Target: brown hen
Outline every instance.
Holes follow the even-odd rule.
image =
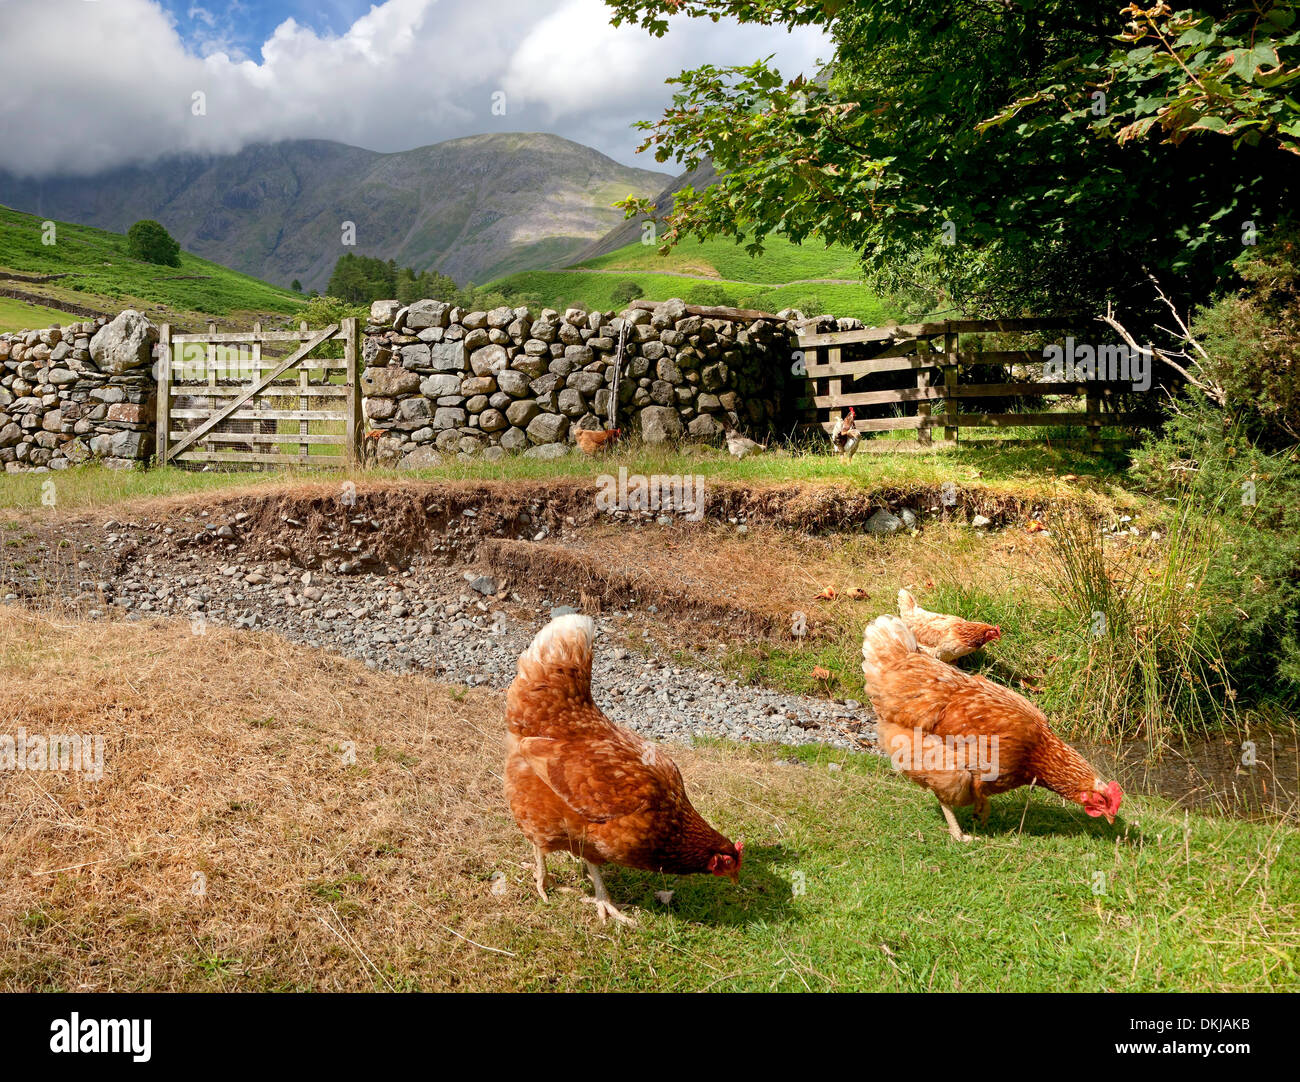
[[[575,441],[580,449],[588,455],[594,455],[610,448],[620,439],[621,429],[615,428],[607,430],[591,430],[579,429],[575,430]]]
[[[971,841],[958,827],[952,808],[971,804],[982,823],[988,819],[989,797],[1027,784],[1039,784],[1082,806],[1088,815],[1113,821],[1124,794],[1116,782],[1106,783],[1083,757],[1051,730],[1041,710],[1009,689],[918,652],[917,639],[899,617],[881,616],[865,629],[862,649],[865,690],[877,713],[880,749],[912,780],[936,794],[953,839]]]
[[[634,924],[611,904],[598,869],[605,863],[674,874],[707,873],[738,879],[743,843],[733,843],[709,825],[692,807],[677,766],[658,746],[608,720],[591,697],[593,620],[573,613],[552,620],[519,658],[517,675],[508,692],[506,718],[508,730],[505,792],[515,820],[534,847],[537,892],[546,899],[546,853],[566,850],[584,861],[594,886],[596,904],[602,923],[609,917]]]
[[[945,662],[951,663],[979,649],[987,643],[1001,639],[1001,631],[999,626],[962,619],[956,616],[931,612],[920,607],[911,593],[905,589],[900,589],[898,599],[900,616],[917,639],[921,652]]]

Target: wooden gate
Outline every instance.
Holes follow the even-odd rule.
[[[348,317],[321,330],[310,331],[304,322],[297,331],[266,331],[256,322],[250,332],[218,332],[213,324],[203,334],[174,334],[167,323],[160,328],[156,464],[273,468],[278,466],[343,467],[358,464],[362,431],[359,369],[361,348],[359,320]]]
[[[855,407],[855,428],[864,433],[915,430],[917,439],[910,446],[895,439],[864,440],[863,451],[954,447],[962,429],[1044,429],[1011,442],[1047,443],[1050,428],[1083,429],[1082,438],[1050,439],[1052,445],[1076,445],[1100,452],[1107,444],[1131,442],[1126,438],[1102,439],[1104,427],[1131,430],[1148,427],[1156,421],[1156,409],[1123,408],[1127,388],[1120,382],[1043,379],[1043,348],[1006,349],[1007,339],[1068,330],[1079,322],[1043,319],[953,321],[801,335],[797,341],[804,355],[809,394],[798,402],[805,425],[829,432],[848,407]],[[958,382],[960,370],[981,365],[997,382]],[[907,373],[904,386],[885,387],[877,377],[887,373]],[[1031,399],[1030,411],[1014,412],[1015,399]],[[1008,442],[1001,439],[961,439],[965,443]],[[993,348],[985,349],[985,335],[999,336]],[[981,404],[1000,401],[994,412],[983,412]],[[933,439],[935,428],[942,429],[943,442]],[[1083,410],[1065,408],[1082,404]]]

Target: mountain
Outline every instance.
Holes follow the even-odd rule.
[[[585,263],[597,257],[609,254],[634,243],[639,243],[642,238],[642,217],[638,216],[619,223],[602,237],[578,253],[573,259],[573,263]],[[695,169],[676,177],[655,196],[655,217],[662,220],[673,207],[675,194],[688,186],[701,191],[717,181],[717,174],[711,161],[705,160]]]
[[[647,197],[661,190],[670,175],[624,166],[592,149],[548,133],[512,133],[473,136],[397,153],[380,153],[330,141],[306,140],[253,145],[231,155],[175,157],[80,178],[27,179],[0,172],[0,202],[18,210],[121,232],[143,217],[159,220],[187,251],[268,281],[286,285],[297,278],[306,289],[323,289],[339,256],[347,251],[389,259],[420,269],[437,269],[462,283],[479,282],[527,268],[568,263],[622,221],[622,213],[609,204],[630,194]],[[342,245],[344,222],[355,222],[356,247]]]

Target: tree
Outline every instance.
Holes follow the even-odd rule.
[[[641,285],[634,280],[628,279],[617,282],[611,291],[610,297],[611,303],[617,306],[626,306],[632,301],[644,296],[644,290]]]
[[[682,190],[661,235],[668,247],[688,236],[737,238],[756,253],[773,232],[798,242],[813,236],[860,251],[875,284],[893,289],[915,283],[966,310],[998,315],[1097,310],[1108,300],[1151,299],[1140,311],[1150,318],[1157,311],[1147,272],[1166,282],[1180,304],[1203,300],[1232,275],[1247,223],[1271,229],[1300,194],[1300,169],[1272,132],[1288,135],[1285,118],[1258,126],[1261,138],[1224,139],[1212,118],[1185,123],[1173,116],[1185,91],[1176,59],[1157,66],[1156,30],[1130,27],[1116,0],[940,0],[922,5],[912,0],[606,0],[617,22],[637,21],[654,35],[666,33],[671,13],[783,26],[819,25],[829,34],[834,52],[818,77],[785,79],[764,60],[731,69],[708,65],[679,74],[672,104],[658,121],[641,124],[657,161],[674,159],[690,170],[710,158],[721,178],[705,191]],[[1262,0],[1248,27],[1229,25],[1232,61],[1205,38],[1211,57],[1189,86],[1220,93],[1203,75],[1228,65],[1229,115],[1286,117],[1284,91],[1269,85],[1261,103],[1251,104],[1263,80],[1292,78],[1296,44],[1288,22],[1293,4]],[[1204,0],[1205,13],[1191,21],[1190,33],[1215,34],[1226,9]],[[1171,120],[1178,143],[1157,137],[1145,120],[1150,112]],[[652,213],[644,201],[625,201],[629,216]],[[1247,57],[1236,44],[1255,34]],[[1174,45],[1181,56],[1193,42]]]
[[[819,296],[809,294],[798,298],[788,306],[801,312],[806,316],[810,317],[825,314],[829,311],[828,307]]]
[[[710,307],[733,307],[737,304],[735,296],[720,284],[704,282],[693,285],[686,292],[685,299],[691,304]]]
[[[180,266],[180,246],[160,223],[154,220],[140,220],[133,224],[127,232],[127,250],[131,257],[154,264],[175,267]]]
[[[301,282],[295,278],[292,282],[290,288],[295,292],[301,293],[303,289]]]

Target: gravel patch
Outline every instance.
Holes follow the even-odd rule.
[[[376,572],[353,557],[306,570],[289,561],[260,558],[240,551],[238,522],[209,524],[217,542],[202,547],[170,545],[170,526],[108,521],[98,540],[81,548],[95,558],[80,560],[57,589],[90,616],[178,616],[188,619],[193,635],[216,624],[278,634],[288,639],[360,660],[375,670],[424,673],[446,684],[505,689],[513,678],[517,658],[546,621],[572,608],[546,600],[528,601],[496,579],[457,563],[455,545],[444,546],[439,559],[416,558],[405,569]],[[657,657],[644,621],[655,616],[652,605],[642,612],[614,611],[595,615],[598,632],[593,679],[595,699],[612,719],[656,739],[684,742],[713,738],[798,745],[821,743],[843,748],[875,747],[876,733],[869,707],[852,700],[830,701],[742,685],[717,673]]]

